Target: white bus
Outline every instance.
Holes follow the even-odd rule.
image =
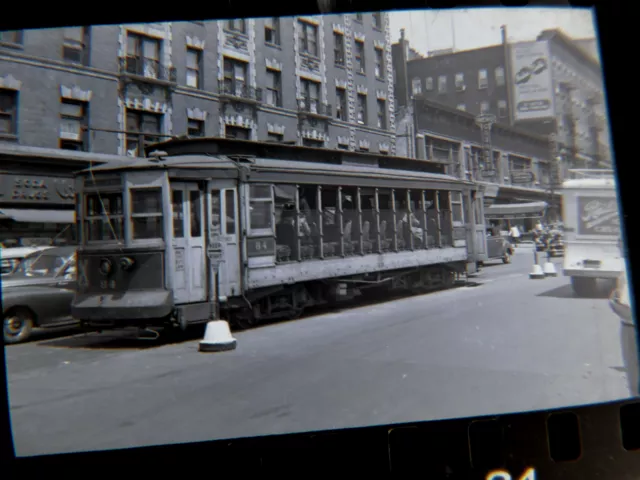
[[[565,250],[563,270],[564,275],[570,277],[574,292],[580,297],[591,297],[597,293],[597,279],[608,279],[614,282],[623,270],[624,260],[617,243],[621,237],[620,216],[614,172],[610,170],[583,170],[569,170],[572,178],[564,182],[562,188],[563,213],[565,229]]]

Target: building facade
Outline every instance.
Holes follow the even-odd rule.
[[[488,114],[494,115],[497,122],[509,124],[537,135],[556,135],[557,153],[564,158],[562,171],[570,167],[579,168],[610,167],[612,159],[603,93],[602,70],[596,57],[586,51],[585,41],[575,42],[558,30],[543,31],[534,42],[508,44],[503,30],[504,44],[466,51],[443,53],[426,57],[408,59],[408,41],[402,37],[393,47],[397,100],[399,106],[409,105],[412,98],[421,98],[467,112],[473,115]],[[526,47],[527,43],[547,51],[543,55],[545,63],[549,63],[548,112],[521,116],[518,100],[513,98],[524,71],[514,64],[514,49]]]
[[[173,136],[222,136],[392,154],[394,147],[394,101],[388,16],[381,13],[303,17],[66,28],[1,33],[0,43],[0,141],[45,148],[57,148],[118,155],[138,155],[140,142],[149,143]]]
[[[0,173],[2,190],[0,200],[0,241],[37,229],[35,206],[68,211],[73,201],[57,197],[53,188],[64,184],[66,189],[73,172],[95,162],[144,155],[142,146],[178,136],[227,137],[386,154],[395,153],[395,113],[388,14],[364,14],[117,25],[0,32]],[[43,200],[31,200],[30,194],[13,194],[12,185],[37,185],[52,193]],[[46,228],[57,235],[66,226],[59,222]],[[70,220],[73,216],[61,213],[57,218]]]
[[[518,224],[526,231],[534,227],[535,219],[544,213],[547,221],[558,220],[560,212],[560,197],[552,186],[554,169],[558,167],[551,158],[548,138],[502,123],[492,125],[489,161],[484,153],[486,145],[483,141],[480,128],[476,123],[476,115],[420,97],[414,99],[409,107],[403,107],[404,116],[398,115],[398,155],[409,156],[411,147],[415,149],[415,157],[448,164],[448,173],[477,183],[484,186],[485,214],[495,223]],[[507,209],[503,215],[495,216],[489,215],[492,205],[518,205],[518,216],[511,217]],[[406,132],[414,132],[415,138],[414,147],[409,140],[412,134]],[[523,209],[523,205],[529,205],[531,210]]]

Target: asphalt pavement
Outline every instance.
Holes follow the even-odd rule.
[[[532,246],[519,247],[511,265],[488,264],[475,279],[475,285],[351,309],[335,310],[302,319],[235,333],[239,345],[235,351],[215,354],[198,353],[199,336],[177,344],[137,341],[123,334],[44,337],[25,344],[6,347],[14,444],[18,456],[108,449],[383,424],[543,409],[626,398],[629,394],[621,357],[620,322],[609,308],[606,298],[574,299],[567,277],[529,280],[533,255]]]

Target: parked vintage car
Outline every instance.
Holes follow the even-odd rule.
[[[511,263],[511,257],[515,254],[514,246],[509,242],[508,237],[502,235],[498,228],[489,227],[486,231],[487,233],[487,255],[490,260],[502,260],[504,264]]]
[[[76,323],[71,317],[71,304],[75,292],[76,280],[76,247],[55,247],[30,254],[19,265],[17,271],[10,276],[2,279],[3,333],[5,345],[23,342],[29,338],[34,328],[52,327]]]
[[[8,276],[13,274],[17,269],[21,261],[30,254],[50,248],[52,248],[47,246],[36,247],[13,247],[0,249],[0,271],[3,279]]]

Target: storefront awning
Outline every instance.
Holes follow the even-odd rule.
[[[530,218],[539,218],[543,217],[548,206],[547,202],[532,202],[528,203],[506,204],[491,205],[485,209],[485,216],[487,219],[500,220]]]
[[[46,223],[55,223],[70,224],[75,223],[75,210],[46,210],[24,209],[2,209],[0,212],[0,218],[9,218],[17,222]]]

